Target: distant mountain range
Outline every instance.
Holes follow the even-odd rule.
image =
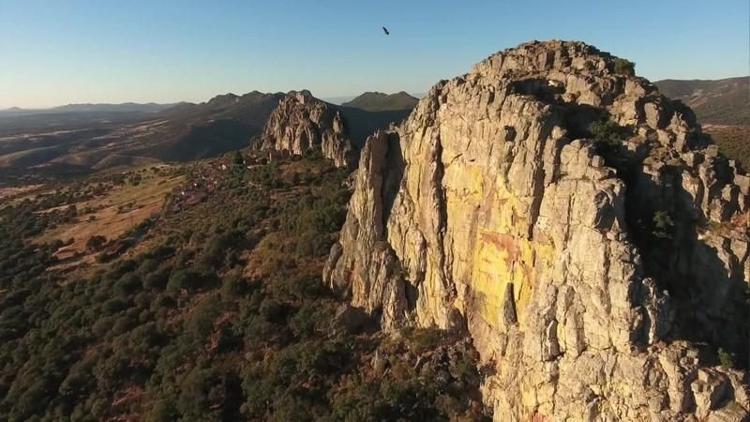
[[[198,105],[190,102],[166,103],[141,103],[127,102],[125,103],[77,103],[45,108],[30,108],[12,107],[5,109],[0,109],[0,117],[40,114],[54,114],[71,112],[76,113],[154,113],[173,108],[187,108]],[[386,94],[379,92],[367,92],[357,96],[347,96],[323,98],[323,101],[336,105],[344,105],[364,109],[372,108],[379,109],[371,111],[394,110],[400,110],[412,108],[423,94],[412,95],[402,91],[394,94]],[[220,102],[226,100],[232,100],[239,97],[232,93],[220,95],[209,101]]]

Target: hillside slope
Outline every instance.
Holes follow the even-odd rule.
[[[654,83],[663,94],[671,98],[680,100],[693,109],[700,122],[705,124],[728,125],[750,125],[750,77],[738,77],[716,80],[662,80]]]
[[[319,278],[326,254],[342,222],[349,193],[343,183],[348,174],[320,158],[280,159],[270,163],[252,154],[236,154],[186,166],[160,167],[83,179],[77,183],[52,186],[30,193],[16,190],[14,200],[0,203],[0,363],[0,419],[12,421],[39,420],[251,421],[364,420],[487,420],[480,402],[476,351],[460,332],[446,333],[431,329],[402,329],[398,338],[385,337],[365,314],[334,299]]]

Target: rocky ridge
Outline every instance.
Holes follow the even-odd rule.
[[[260,140],[260,148],[288,152],[295,155],[301,155],[310,150],[319,150],[327,158],[332,159],[337,167],[355,167],[357,158],[357,151],[350,138],[341,112],[332,106],[316,98],[307,90],[297,92],[293,90],[280,100],[279,104],[267,121]]]
[[[619,68],[621,60],[580,42],[531,42],[490,56],[467,74],[435,85],[401,126],[370,136],[362,151],[347,219],[324,271],[324,278],[341,297],[379,317],[385,329],[411,324],[467,331],[489,373],[483,393],[497,420],[704,420],[743,420],[749,416],[750,400],[747,372],[716,366],[716,350],[734,358],[737,367],[748,367],[750,338],[748,233],[750,178],[703,136],[691,110],[666,98],[649,82]]]

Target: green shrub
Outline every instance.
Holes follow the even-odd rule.
[[[179,413],[177,411],[177,407],[173,400],[165,398],[155,402],[147,414],[145,420],[148,422],[161,422],[178,420]]]
[[[246,282],[242,277],[241,273],[234,272],[226,275],[222,281],[221,292],[222,296],[225,300],[229,300],[237,298],[243,295],[248,287]]]
[[[119,298],[113,298],[103,303],[103,310],[109,314],[113,314],[127,309],[128,305],[125,301]]]
[[[155,289],[159,290],[164,289],[169,279],[170,275],[168,270],[158,270],[146,275],[143,280],[143,284],[144,288],[149,289]]]
[[[215,298],[209,298],[196,306],[186,323],[185,332],[190,335],[199,342],[203,342],[213,330],[215,320],[219,314],[220,305]]]
[[[176,293],[186,289],[189,293],[202,287],[204,279],[201,274],[189,269],[179,269],[174,271],[169,278],[166,288],[167,292]]]
[[[653,228],[652,232],[654,236],[661,238],[667,239],[672,237],[672,233],[674,229],[674,223],[669,213],[663,210],[659,210],[654,213],[653,220]]]
[[[284,305],[280,303],[276,300],[270,298],[266,298],[260,305],[259,312],[262,317],[267,321],[272,322],[281,322],[285,318],[286,314],[286,310]]]
[[[627,130],[611,120],[603,120],[592,123],[590,130],[594,140],[598,146],[609,147],[619,147],[626,138],[627,136]]]
[[[86,249],[90,252],[96,252],[100,250],[105,245],[107,241],[106,237],[99,235],[94,235],[87,240],[86,245]]]
[[[145,258],[138,267],[137,271],[140,276],[145,276],[156,271],[159,267],[159,261],[154,258]]]
[[[115,294],[125,297],[131,295],[137,291],[141,288],[141,282],[137,275],[133,273],[127,273],[120,278],[114,285],[114,290]]]
[[[408,340],[409,346],[417,353],[422,353],[425,351],[436,347],[443,339],[445,332],[435,328],[408,328],[403,330],[403,334]]]
[[[720,365],[725,368],[730,369],[735,367],[735,363],[734,358],[731,353],[728,352],[722,348],[719,348],[717,353]]]
[[[625,59],[620,58],[616,58],[614,61],[613,69],[615,73],[628,76],[635,76],[635,63]]]

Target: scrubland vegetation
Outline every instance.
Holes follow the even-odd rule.
[[[140,236],[118,235],[135,239],[126,252],[92,266],[90,273],[49,270],[59,264],[55,254],[63,245],[62,240],[34,241],[50,229],[70,223],[78,214],[69,204],[96,198],[96,192],[80,188],[23,200],[0,210],[0,420],[42,420],[281,420],[476,420],[485,417],[478,395],[480,376],[476,369],[476,351],[457,333],[409,329],[385,338],[370,321],[355,325],[342,316],[341,305],[320,281],[321,267],[343,221],[348,192],[343,183],[346,174],[318,158],[246,165],[235,156],[187,167],[185,184],[175,188],[159,214],[140,227]],[[83,241],[93,255],[118,237]],[[137,182],[145,185],[156,179],[144,178]]]

